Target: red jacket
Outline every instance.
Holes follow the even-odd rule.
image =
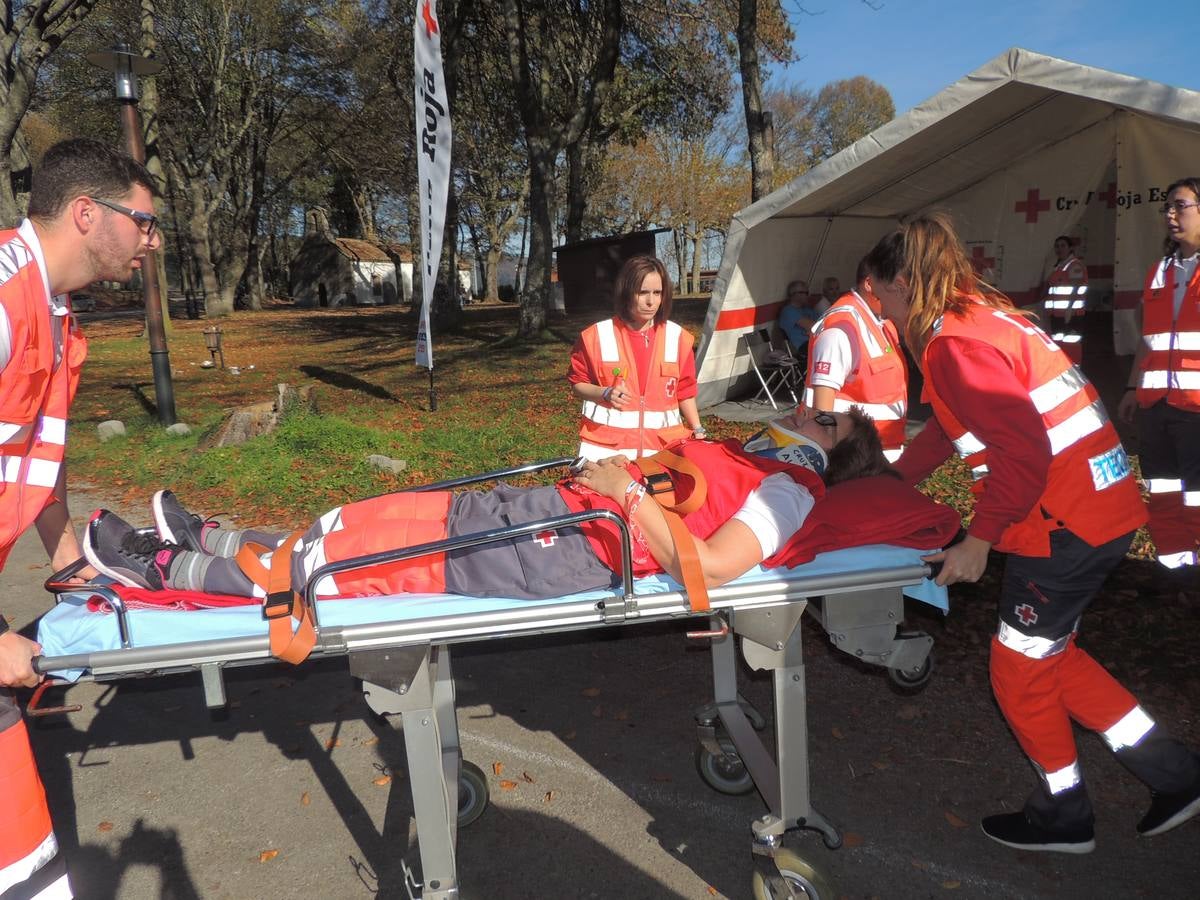
[[[1143,359],[1138,375],[1137,399],[1140,406],[1146,409],[1166,397],[1168,404],[1190,412],[1200,412],[1200,265],[1185,290],[1177,320],[1174,313],[1174,268],[1169,257],[1152,266],[1147,276],[1143,296],[1143,312],[1142,339],[1149,351]]]

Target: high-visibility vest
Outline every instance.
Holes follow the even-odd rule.
[[[806,467],[745,452],[737,441],[685,440],[668,448],[695,464],[706,477],[706,489],[702,506],[683,516],[683,523],[692,535],[706,541],[743,506],[749,494],[770,474],[782,472],[804,487],[818,502],[825,492],[824,483],[816,473]],[[616,572],[622,572],[621,542],[616,527],[602,521],[588,521],[580,526],[593,550],[604,564]],[[559,482],[557,490],[571,512],[606,508],[624,517],[623,504],[577,484],[568,478]],[[640,577],[663,571],[662,567],[647,554],[641,557],[634,553],[634,574]],[[630,474],[637,479],[642,474],[635,463],[630,463]]]
[[[1177,319],[1174,313],[1174,269],[1172,258],[1167,257],[1149,269],[1142,298],[1143,306],[1142,339],[1147,350],[1137,377],[1137,399],[1140,407],[1148,407],[1165,398],[1168,404],[1189,412],[1200,412],[1200,265],[1185,290]]]
[[[878,316],[857,292],[851,291],[838,299],[814,326],[812,332],[813,346],[822,331],[831,326],[839,326],[850,335],[856,346],[858,367],[835,394],[833,412],[845,412],[856,405],[873,419],[889,462],[898,459],[904,446],[908,387],[907,366],[894,323]],[[817,361],[810,352],[804,397],[805,405],[812,408],[814,393],[812,382]]]
[[[1095,547],[1144,525],[1147,517],[1127,456],[1094,387],[1045,333],[1018,315],[973,301],[962,315],[946,312],[925,348],[925,360],[935,342],[948,337],[962,337],[980,341],[1001,352],[1042,418],[1052,456],[1043,493],[1026,517],[1006,528],[995,549],[1033,557],[1049,556],[1049,532],[1063,526]],[[978,496],[987,489],[989,447],[961,423],[944,401],[932,374],[926,384],[926,393],[944,432],[970,467],[975,481],[972,489]]]
[[[621,378],[625,387],[637,400],[636,407],[619,410],[604,401],[585,401],[582,406],[580,455],[594,460],[621,453],[633,458],[650,454],[692,433],[681,417],[676,392],[682,363],[692,351],[693,340],[690,334],[676,323],[667,321],[653,328],[653,346],[647,384],[641,385],[635,358],[630,348],[631,332],[623,323],[614,318],[599,322],[584,330],[581,336],[583,346],[601,387],[611,387]]]
[[[10,325],[12,356],[0,374],[0,569],[19,536],[29,527],[52,499],[64,457],[68,412],[78,384],[80,371],[87,353],[86,341],[71,315],[64,324],[61,362],[56,369],[53,330],[45,282],[32,249],[15,230],[0,231],[0,300]]]
[[[1088,283],[1087,269],[1085,263],[1077,257],[1072,256],[1056,264],[1047,279],[1047,287],[1044,306],[1052,317],[1064,317],[1069,313],[1072,318],[1082,316],[1086,310]]]

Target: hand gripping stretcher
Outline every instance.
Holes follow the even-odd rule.
[[[328,564],[314,572],[304,590],[317,633],[313,657],[347,656],[371,709],[381,716],[399,715],[405,742],[420,855],[420,875],[405,866],[409,897],[448,900],[460,896],[455,860],[458,829],[478,819],[488,804],[488,783],[482,769],[461,759],[450,648],[453,643],[695,617],[686,593],[667,575],[633,579],[630,536],[624,519],[606,510],[594,510]],[[697,768],[706,783],[730,795],[759,790],[770,811],[752,823],[752,849],[765,867],[754,871],[754,897],[831,896],[812,867],[782,845],[783,834],[794,828],[815,828],[831,850],[841,845],[840,831],[811,806],[808,776],[806,694],[800,622],[806,608],[826,630],[835,646],[863,661],[884,666],[897,685],[916,690],[931,676],[931,636],[900,631],[904,593],[946,609],[946,593],[926,579],[931,569],[912,548],[880,544],[823,553],[796,569],[756,569],[710,592],[706,626],[688,635],[711,641],[715,699],[698,708]],[[59,589],[59,603],[40,620],[38,638],[47,654],[35,660],[35,669],[71,680],[113,681],[199,670],[208,706],[225,705],[224,668],[273,662],[260,606],[187,611],[132,609],[108,586]],[[621,534],[623,557],[622,588],[535,601],[441,595],[406,595],[313,601],[314,586],[325,576],[387,562],[522,536],[598,518],[611,521]],[[774,759],[757,732],[766,724],[737,694],[737,639],[748,664],[773,676],[776,749]],[[565,466],[563,459],[437,483],[417,490],[443,490]],[[89,612],[88,601],[99,595],[113,608],[112,616]]]

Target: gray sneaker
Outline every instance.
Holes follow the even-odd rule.
[[[160,490],[152,496],[152,513],[158,535],[161,540],[177,545],[183,549],[208,554],[209,552],[204,545],[204,533],[218,525],[214,520],[206,520],[195,514],[188,511],[170,490]]]
[[[172,561],[182,551],[180,547],[163,542],[154,534],[140,533],[114,513],[106,510],[97,510],[84,530],[83,545],[84,555],[97,570],[124,585],[155,590],[164,590]]]

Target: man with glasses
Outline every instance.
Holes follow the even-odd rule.
[[[808,283],[802,279],[788,283],[785,301],[781,308],[777,318],[774,340],[785,339],[799,357],[806,352],[812,326],[820,316],[813,304],[815,298],[810,298]]]
[[[69,293],[100,280],[126,282],[159,241],[153,209],[154,181],[143,166],[93,140],[77,139],[58,143],[47,150],[33,176],[27,218],[15,229],[0,231],[0,570],[21,533],[35,525],[56,571],[79,559],[81,550],[68,509],[64,460],[67,418],[86,353],[86,341],[72,318]],[[30,663],[41,647],[10,629],[0,613],[0,894],[34,898],[71,897],[64,859],[60,855],[20,713],[10,688],[35,685],[39,680]]]

